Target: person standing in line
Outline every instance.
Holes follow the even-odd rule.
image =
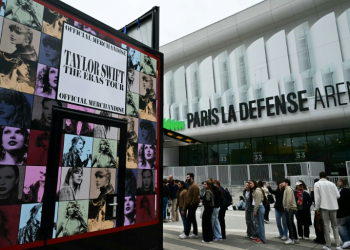
[[[178,180],[173,180],[173,176],[171,174],[169,177],[169,187],[171,191],[171,198],[172,202],[171,213],[171,220],[174,222],[179,221],[179,214],[176,209],[178,200],[177,201],[178,184]],[[171,180],[170,178],[171,176]]]
[[[226,211],[228,206],[229,206],[228,202],[225,197],[224,195],[223,197],[223,201],[221,205],[220,206],[219,214],[218,217],[220,225],[221,231],[222,239],[226,239],[226,232],[225,217]],[[224,189],[221,185],[220,181],[218,180],[214,180],[215,183],[217,187],[222,193],[223,194],[225,194],[225,190]]]
[[[214,181],[210,184],[212,184],[214,193],[214,206],[212,214],[211,222],[213,230],[213,241],[222,241],[222,237],[221,232],[220,225],[219,221],[218,216],[223,199],[223,194],[220,189],[217,188],[215,181]]]
[[[283,200],[284,188],[281,183],[280,181],[276,183],[278,187],[276,190],[272,190],[268,182],[266,185],[270,193],[275,195],[275,206],[274,204],[276,223],[279,231],[279,235],[275,237],[280,239],[283,240],[287,240],[288,238],[288,228],[287,224],[286,217],[283,206]]]
[[[254,214],[255,231],[258,237],[255,240],[256,243],[266,243],[265,228],[264,221],[264,217],[265,209],[263,205],[264,197],[265,196],[264,191],[260,188],[258,186],[257,182],[254,180],[250,180],[249,183],[252,193],[253,198]]]
[[[194,180],[194,174],[192,173],[188,173],[187,175],[187,179],[186,179],[189,184],[189,186],[186,199],[186,211],[182,211],[181,215],[185,215],[185,214],[187,210],[187,222],[185,234],[180,236],[181,239],[192,238],[198,238],[198,228],[196,218],[196,210],[197,210],[200,199],[199,200],[200,197],[199,188],[197,184]],[[194,233],[190,234],[191,227],[191,224],[193,224],[193,232]]]
[[[202,217],[202,232],[203,238],[202,242],[205,243],[213,243],[213,230],[211,221],[212,221],[213,208],[215,203],[214,192],[213,188],[212,183],[205,181],[204,181],[203,185],[205,189],[204,195],[200,198],[203,200],[204,210]]]
[[[257,239],[255,230],[254,225],[254,205],[252,205],[253,202],[252,191],[250,187],[249,182],[246,182],[245,185],[245,189],[243,192],[243,196],[244,196],[246,201],[245,212],[245,217],[247,228],[247,234],[245,237],[245,238],[249,238],[253,240],[255,240]]]
[[[325,244],[326,242],[324,237],[323,228],[323,223],[319,223],[323,221],[319,220],[321,219],[321,215],[319,214],[318,216],[315,212],[314,221],[314,225],[316,237],[316,239],[312,240],[316,243],[321,244]],[[312,187],[311,190],[311,198],[313,203],[315,203],[314,193],[314,189]],[[318,178],[314,180],[314,184],[320,180]]]
[[[187,190],[186,190],[184,181],[179,181],[178,184],[177,200],[176,209],[176,213],[178,207],[182,220],[184,229],[182,233],[183,235],[186,230],[187,218],[186,214],[185,212],[183,216],[182,213],[182,211],[186,211],[185,201],[187,196]]]
[[[335,184],[327,180],[327,175],[324,171],[319,173],[320,180],[314,185],[315,205],[316,213],[321,215],[323,222],[323,228],[326,245],[322,248],[325,250],[331,250],[331,243],[329,226],[330,222],[332,227],[337,250],[341,250],[338,226],[337,222],[337,218],[338,202],[337,200],[340,196],[339,192]]]
[[[171,191],[169,187],[168,186],[168,182],[166,178],[164,178],[163,181],[163,222],[169,222],[166,219],[167,212],[167,208],[168,200],[170,199]]]
[[[339,228],[339,233],[341,238],[343,242],[342,248],[346,248],[350,246],[350,210],[348,204],[349,204],[350,196],[350,191],[349,186],[348,179],[343,177],[338,179],[338,183],[340,195],[340,199],[339,197],[338,202],[339,209],[337,213],[337,221]]]
[[[265,203],[267,204],[264,204],[265,211],[264,216],[264,221],[267,225],[269,221],[269,213],[271,209],[269,202]],[[267,199],[268,201],[267,196],[269,192],[268,189],[264,187],[264,185],[262,181],[259,181],[258,184],[259,187],[264,191],[266,199]]]
[[[299,244],[300,242],[298,238],[296,229],[294,221],[294,216],[297,210],[297,207],[294,194],[294,190],[293,189],[290,185],[290,180],[288,179],[282,179],[281,183],[284,188],[283,201],[283,209],[284,207],[289,233],[289,239],[283,243],[286,244]]]
[[[306,193],[307,188],[305,183],[301,180],[299,180],[296,184],[295,198],[297,206],[297,210],[296,215],[297,222],[298,234],[301,239],[305,239],[307,240],[309,239],[310,231],[310,226],[312,225],[310,208],[312,204],[312,200],[311,197],[307,191]]]

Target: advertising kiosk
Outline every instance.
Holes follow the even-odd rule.
[[[0,0],[1,5],[0,20],[0,219],[0,249],[162,249],[162,217],[160,211],[160,187],[162,178],[163,64],[163,54],[145,45],[59,1],[27,0]]]

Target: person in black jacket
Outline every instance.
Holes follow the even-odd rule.
[[[211,220],[213,231],[213,241],[222,240],[221,230],[219,221],[218,216],[222,202],[223,198],[223,195],[220,189],[217,188],[215,182],[212,182],[214,194],[214,206],[212,214],[212,218]]]
[[[312,200],[311,197],[307,191],[306,193],[307,188],[305,183],[301,180],[299,180],[296,184],[296,188],[294,192],[295,197],[297,206],[297,211],[296,215],[297,221],[298,233],[299,237],[305,239],[309,239],[310,231],[310,226],[312,225],[310,208],[312,204]]]
[[[169,187],[168,186],[168,182],[166,178],[164,178],[163,181],[163,222],[167,222],[166,218],[167,212],[167,208],[168,200],[170,199],[171,191]]]
[[[341,238],[343,242],[342,249],[346,248],[350,246],[350,212],[349,205],[350,195],[350,191],[347,178],[339,178],[338,181],[338,185],[340,189],[339,191],[340,193],[340,198],[338,199],[338,203],[339,209],[337,212],[337,220],[339,229],[339,233]]]
[[[325,244],[325,240],[323,231],[321,230],[319,230],[319,228],[323,228],[323,225],[318,226],[317,214],[316,216],[315,214],[314,221],[314,225],[316,237],[316,239],[312,240],[316,243],[323,244]],[[311,192],[311,198],[313,203],[315,202],[314,195],[314,191],[312,187]],[[315,179],[314,182],[314,184],[319,181],[319,179]]]
[[[279,232],[279,235],[275,237],[280,239],[283,240],[287,240],[288,238],[288,229],[287,225],[286,218],[283,206],[283,200],[284,188],[281,184],[279,180],[277,183],[278,189],[274,190],[270,187],[269,183],[266,183],[266,186],[271,194],[275,195],[275,206],[274,204],[276,221]]]
[[[220,224],[222,239],[226,239],[226,233],[225,216],[228,205],[228,203],[224,196],[223,199],[223,201],[221,205],[220,206],[219,214],[218,217]],[[220,181],[216,180],[214,180],[214,182],[218,188],[224,195],[225,191],[223,187],[221,187],[221,185]]]

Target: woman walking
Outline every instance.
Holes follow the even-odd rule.
[[[310,208],[312,204],[312,201],[311,197],[307,191],[306,193],[307,188],[304,182],[300,180],[296,183],[296,191],[294,191],[297,207],[296,217],[297,221],[298,234],[301,239],[305,239],[307,240],[309,239],[310,231],[310,226],[312,225]]]
[[[279,231],[279,235],[275,238],[279,238],[282,240],[287,240],[288,238],[288,229],[287,225],[286,218],[283,206],[283,200],[284,188],[279,181],[277,184],[278,188],[276,190],[272,190],[268,182],[266,185],[270,193],[275,195],[275,206],[274,204],[276,223]]]
[[[202,242],[205,243],[213,243],[213,232],[212,228],[211,219],[213,211],[214,203],[214,192],[212,186],[212,184],[206,181],[203,182],[203,186],[205,189],[205,191],[202,197],[201,197],[203,201],[204,211],[202,217],[202,232],[203,238]]]
[[[182,235],[186,230],[187,219],[186,216],[186,205],[185,201],[187,197],[187,190],[186,190],[184,181],[179,181],[178,184],[178,191],[176,197],[177,195],[176,213],[178,208],[183,222],[183,225],[184,229]]]
[[[245,217],[247,228],[247,234],[245,237],[250,239],[255,240],[257,239],[255,230],[254,225],[254,206],[252,205],[253,201],[252,190],[251,190],[249,182],[246,182],[245,185],[245,189],[243,192],[243,196],[244,196],[246,201],[245,212]]]
[[[257,183],[255,180],[251,180],[249,183],[251,189],[253,193],[253,200],[254,212],[255,230],[258,237],[255,241],[257,243],[266,243],[265,230],[264,219],[265,209],[263,205],[263,203],[265,195],[264,191],[260,188],[259,188]]]

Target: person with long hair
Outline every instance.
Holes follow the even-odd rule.
[[[67,201],[76,200],[76,197],[78,193],[79,195],[81,185],[83,181],[83,168],[81,167],[71,167],[73,168],[69,168],[66,175],[65,180],[59,192],[59,200],[62,201]]]
[[[18,199],[19,185],[20,179],[18,166],[14,165],[0,165],[0,205],[12,205],[19,204],[22,202]]]
[[[142,77],[142,86],[143,88],[146,92],[144,96],[145,98],[156,99],[156,94],[153,87],[155,83],[153,83],[153,81],[152,77],[145,75],[143,76]]]
[[[136,223],[136,200],[135,196],[126,196],[124,199],[124,221],[123,225],[125,226],[132,225]]]
[[[62,32],[63,28],[63,24],[64,22],[68,22],[69,20],[68,18],[57,12],[49,9],[46,9],[44,16],[42,31],[45,33],[50,35],[59,39],[61,39]]]
[[[80,204],[76,201],[71,201],[67,203],[67,206],[65,212],[64,217],[58,225],[57,228],[57,234],[56,232],[57,237],[63,237],[67,236],[80,234],[88,232],[87,231],[87,224],[84,219],[83,216],[82,212],[80,210]]]
[[[83,149],[85,144],[85,140],[80,136],[75,136],[71,141],[71,146],[69,150],[69,152],[63,154],[62,165],[62,166],[73,167],[86,167],[91,159],[91,154],[86,154],[86,156],[84,160],[82,160],[83,154]]]
[[[348,204],[349,204],[350,196],[349,182],[347,177],[342,177],[338,179],[338,185],[339,189],[340,197],[338,200],[339,211],[338,209],[337,214],[337,221],[339,229],[339,234],[343,242],[342,248],[344,249],[349,247],[350,245],[350,210]]]
[[[47,98],[43,98],[41,105],[42,108],[41,115],[40,119],[34,119],[31,124],[31,128],[35,130],[39,130],[50,131],[51,129],[52,111],[52,107],[54,106],[58,106],[62,107],[62,102],[55,100]]]
[[[127,91],[126,97],[127,111],[127,115],[129,116],[138,117],[139,115],[139,110],[138,112],[139,106],[139,104],[138,95],[134,94],[131,92]],[[135,95],[135,100],[134,98]],[[137,96],[137,100],[136,98]]]
[[[152,145],[142,144],[140,149],[139,152],[139,156],[141,160],[138,167],[140,169],[155,169],[156,157],[156,149],[154,145]]]
[[[141,140],[144,144],[147,144],[156,145],[156,132],[152,122],[147,120],[141,120],[140,125],[141,135],[139,133],[139,136],[141,136]]]
[[[30,217],[25,226],[19,229],[17,243],[20,244],[28,243],[33,242],[39,240],[40,230],[41,219],[42,203],[33,206],[30,211]]]
[[[38,18],[39,12],[39,11],[38,7],[41,6],[37,3],[31,0],[16,0],[11,2],[15,3],[13,4],[7,4],[6,9],[4,16],[16,22],[21,23],[29,27],[33,28],[37,30],[41,30],[42,27],[41,22]]]
[[[51,67],[58,68],[59,66],[60,57],[61,51],[61,44],[60,40],[50,36],[47,36],[42,39],[42,43],[44,48],[40,48],[44,50],[44,55],[39,61],[46,65],[47,65]]]
[[[250,186],[249,182],[246,182],[245,185],[245,189],[243,192],[243,197],[244,195],[246,201],[245,212],[245,217],[247,229],[245,238],[251,238],[249,239],[255,240],[257,239],[255,230],[254,225],[254,205],[252,204],[253,202],[253,191],[250,187]]]
[[[55,99],[56,95],[57,88],[58,82],[58,69],[44,65],[44,67],[39,71],[37,75],[36,84],[35,95],[36,95],[52,99]]]
[[[156,120],[156,104],[155,100],[153,100],[147,97],[140,96],[140,100],[139,105],[140,103],[139,112],[139,118],[142,119],[149,120],[155,122]]]
[[[116,162],[113,155],[112,150],[111,150],[109,141],[106,139],[101,139],[99,145],[98,150],[98,154],[94,155],[92,162],[92,167],[105,168],[115,168],[117,163]]]
[[[27,154],[29,139],[29,133],[27,129],[13,128],[15,127],[0,126],[0,164],[19,165],[26,165],[27,158]]]
[[[30,65],[26,62],[19,56],[13,58],[7,57],[6,58],[5,53],[1,52],[0,51],[0,56],[1,56],[8,62],[12,64],[11,68],[4,73],[0,73],[0,87],[25,93],[32,94],[34,93],[34,89],[33,87],[29,85],[31,81],[30,74]]]
[[[137,185],[137,181],[134,173],[133,170],[129,169],[126,169],[125,178],[125,196],[136,196]]]
[[[94,137],[107,139],[107,135],[110,131],[110,126],[105,125],[95,124],[94,127]],[[101,111],[100,114],[102,116],[108,117],[112,117],[112,113],[107,111]]]
[[[140,63],[139,58],[138,58],[134,55],[136,55],[136,50],[130,47],[127,47],[128,53],[127,64],[128,68],[135,69],[133,70],[138,70],[140,66]]]
[[[9,238],[9,231],[7,227],[7,222],[8,220],[4,212],[3,212],[0,207],[0,246],[4,247],[7,246],[13,245],[13,244]]]
[[[279,231],[279,235],[275,237],[278,238],[282,240],[287,240],[288,238],[288,229],[286,219],[286,217],[283,206],[283,200],[284,188],[281,183],[279,180],[277,183],[277,187],[279,187],[275,190],[273,190],[267,181],[266,186],[271,194],[275,195],[275,206],[274,204],[275,211],[275,215],[277,227]]]
[[[238,205],[237,204],[237,209],[240,210],[245,211],[245,208],[246,204],[245,200],[243,196],[239,196],[239,200],[240,198]]]
[[[296,184],[296,188],[294,192],[295,197],[296,201],[297,209],[296,215],[297,223],[298,234],[301,239],[305,239],[307,240],[309,239],[310,231],[310,227],[312,224],[311,217],[311,213],[310,209],[312,204],[312,200],[310,194],[306,191],[307,187],[305,183],[301,180],[299,180]]]
[[[150,57],[151,56],[145,55],[144,54],[144,59],[142,63],[141,64],[140,72],[144,73],[153,77],[157,77],[156,70],[154,67],[154,66]]]
[[[128,68],[127,71],[127,91],[131,91],[132,85],[133,87],[134,78],[134,74],[135,74],[133,69],[132,68]]]
[[[132,144],[128,142],[127,141],[126,152],[127,159],[126,166],[128,168],[137,168],[137,144]]]
[[[153,171],[149,169],[143,169],[141,173],[142,179],[142,186],[138,188],[137,187],[137,192],[136,192],[138,196],[141,195],[153,195],[155,194],[154,190],[153,175]]]
[[[253,199],[253,201],[252,205],[254,206],[254,214],[255,230],[257,237],[254,241],[257,243],[266,243],[265,228],[264,221],[264,217],[265,209],[263,205],[264,198],[265,196],[264,192],[260,187],[259,189],[258,183],[254,180],[250,180],[249,183],[252,192]]]
[[[50,134],[47,132],[43,132],[38,135],[38,136],[35,141],[35,148],[30,148],[28,154],[30,154],[30,152],[35,152],[35,154],[31,154],[27,161],[27,165],[34,166],[45,166],[47,165],[47,161],[49,146],[49,142]],[[30,150],[32,149],[33,151]]]
[[[110,194],[115,194],[114,188],[111,182],[111,171],[107,168],[102,168],[95,172],[96,184],[96,188],[100,190],[99,196],[95,199],[91,199],[89,205],[89,213],[88,232],[96,231],[105,229],[112,228],[114,223],[113,220],[105,220],[106,210],[106,196]]]
[[[151,221],[155,220],[154,215],[154,211],[151,211],[150,206],[151,206],[148,198],[146,197],[148,196],[143,196],[141,200],[139,210],[140,208],[140,212],[139,214],[140,218],[138,218],[139,223]]]
[[[130,142],[137,143],[138,141],[138,136],[135,130],[135,122],[133,118],[131,117],[126,117],[128,123],[127,124],[127,140]]]
[[[205,191],[202,197],[201,196],[202,202],[203,207],[204,205],[204,211],[202,215],[202,232],[203,238],[202,242],[205,243],[213,243],[213,231],[212,222],[211,224],[212,218],[213,208],[215,204],[214,199],[214,191],[211,183],[207,181],[204,181],[203,184]]]
[[[46,169],[44,168],[40,171],[39,172],[39,179],[34,183],[29,186],[30,187],[26,186],[23,188],[23,192],[22,199],[23,203],[37,203],[42,202],[44,193],[45,182],[46,176]]]
[[[184,181],[179,181],[178,184],[178,190],[176,196],[177,196],[177,200],[176,209],[175,211],[176,213],[178,208],[182,219],[184,229],[182,233],[184,233],[186,230],[187,219],[186,212],[186,204],[187,190]],[[181,212],[184,211],[184,213]]]

